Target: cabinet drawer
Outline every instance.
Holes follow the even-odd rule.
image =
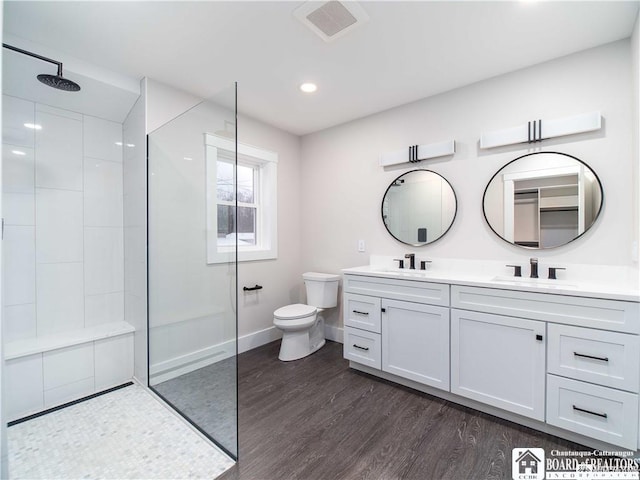
[[[377,333],[381,333],[381,299],[379,298],[353,294],[344,294],[344,325],[366,330]]]
[[[419,281],[407,280],[390,279],[357,275],[345,275],[343,284],[345,293],[350,293],[382,297],[397,300],[401,300],[441,306],[449,306],[449,285]]]
[[[585,381],[638,393],[640,376],[640,359],[639,336],[633,335],[588,329],[563,325],[549,324],[548,329],[548,371],[555,374]]]
[[[638,395],[626,392],[551,375],[547,375],[547,423],[562,428],[632,450],[636,450],[638,437]]]
[[[381,370],[381,339],[380,334],[370,332],[350,327],[344,327],[344,358],[365,365]]]
[[[550,294],[488,288],[451,285],[451,306],[457,308],[545,321],[608,330],[632,333],[640,333],[640,322],[638,318],[640,311],[638,303],[630,302]]]

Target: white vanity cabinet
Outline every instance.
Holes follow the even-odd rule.
[[[613,300],[454,285],[451,289],[452,321],[452,392],[529,417],[544,421],[550,425],[612,444],[635,450],[638,445],[638,389],[640,370],[638,303]],[[498,363],[499,354],[485,353],[478,347],[474,352],[472,343],[461,333],[465,329],[479,341],[490,342],[490,328],[481,325],[497,321],[503,328],[493,327],[494,335],[504,334],[503,341],[492,346],[506,352],[503,368],[495,371],[495,379],[485,372],[485,377],[480,379],[471,377]],[[507,383],[514,382],[525,391],[519,398],[515,390],[501,384],[502,378]],[[527,340],[532,334],[541,340],[535,348]],[[516,401],[500,405],[506,395],[513,395]],[[522,370],[525,377],[518,377],[511,368]],[[530,398],[535,398],[535,407],[529,404]],[[468,372],[463,368],[466,361]]]
[[[537,420],[544,421],[545,415],[545,322],[477,312],[452,309],[451,314],[451,392],[474,400]]]
[[[640,303],[636,300],[586,296],[549,287],[548,292],[501,286],[495,282],[457,281],[452,278],[431,281],[432,274],[419,279],[416,271],[402,272],[400,277],[344,272],[344,354],[353,368],[583,444],[599,448],[614,446],[637,450],[640,443]]]
[[[346,275],[344,282],[344,355],[347,359],[426,385],[445,390],[449,390],[449,285],[407,280],[385,279]]]

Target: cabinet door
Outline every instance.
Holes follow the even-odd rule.
[[[383,299],[382,304],[382,370],[417,382],[446,390],[449,390],[449,308]]]
[[[545,322],[452,309],[451,314],[451,392],[528,417],[544,421],[545,383]]]

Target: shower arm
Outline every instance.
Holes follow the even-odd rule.
[[[16,52],[44,61],[57,65],[57,75],[62,77],[62,63],[40,55],[18,48],[4,43],[2,45],[3,47]]]

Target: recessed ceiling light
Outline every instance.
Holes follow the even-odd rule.
[[[136,146],[134,145],[136,144],[128,143],[126,145],[128,148],[132,148]]]
[[[317,91],[317,85],[313,83],[304,83],[300,85],[300,90],[305,93],[312,93]]]
[[[27,154],[23,151],[15,150],[12,150],[12,153],[19,156],[24,156]]]
[[[192,161],[194,159],[191,157],[183,157],[184,160],[188,161]]]
[[[121,142],[115,142],[115,145],[119,146],[123,146],[123,143]]]
[[[42,126],[38,124],[28,123],[24,123],[24,126],[27,128],[38,130],[41,130],[42,128]]]

